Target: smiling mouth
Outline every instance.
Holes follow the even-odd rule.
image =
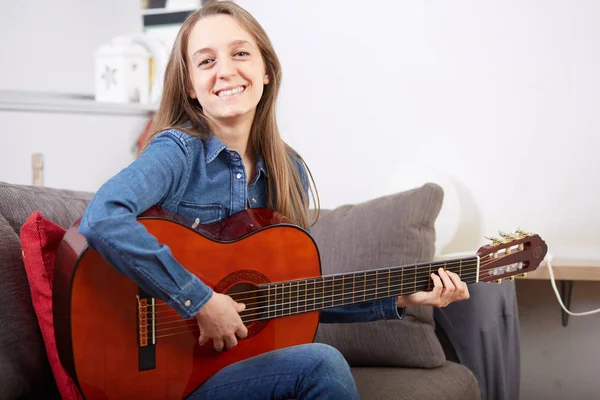
[[[227,90],[221,90],[217,92],[216,93],[217,97],[224,98],[228,97],[244,92],[246,88],[246,86],[240,86],[235,88]]]

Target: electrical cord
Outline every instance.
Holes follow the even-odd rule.
[[[548,253],[545,258],[546,263],[550,276],[551,283],[555,293],[558,301],[564,311],[570,315],[577,316],[582,316],[594,314],[600,312],[600,307],[599,309],[582,312],[572,312],[565,307],[558,291],[555,280],[552,267],[553,254]]]

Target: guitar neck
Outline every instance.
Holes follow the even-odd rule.
[[[352,304],[362,303],[385,298],[411,294],[420,291],[431,291],[434,286],[430,273],[436,273],[439,268],[456,273],[465,283],[474,283],[478,281],[479,267],[479,259],[476,255],[472,257],[448,260],[437,262],[402,266],[365,271],[331,275],[303,280],[299,280],[267,284],[259,286],[260,296],[263,301],[262,314],[252,319],[269,319]]]

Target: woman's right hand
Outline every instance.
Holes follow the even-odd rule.
[[[219,352],[225,349],[230,349],[236,346],[238,342],[236,336],[240,338],[245,338],[248,332],[246,327],[243,323],[239,314],[245,309],[246,304],[235,302],[230,296],[214,292],[211,298],[200,310],[196,315],[196,317],[200,331],[200,335],[198,342],[202,346],[212,338],[214,349]]]

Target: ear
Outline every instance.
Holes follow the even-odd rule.
[[[194,90],[192,89],[188,89],[188,94],[191,98],[196,99],[197,99],[197,96]]]
[[[265,74],[263,81],[264,85],[266,85],[270,83],[269,75],[267,74]]]

